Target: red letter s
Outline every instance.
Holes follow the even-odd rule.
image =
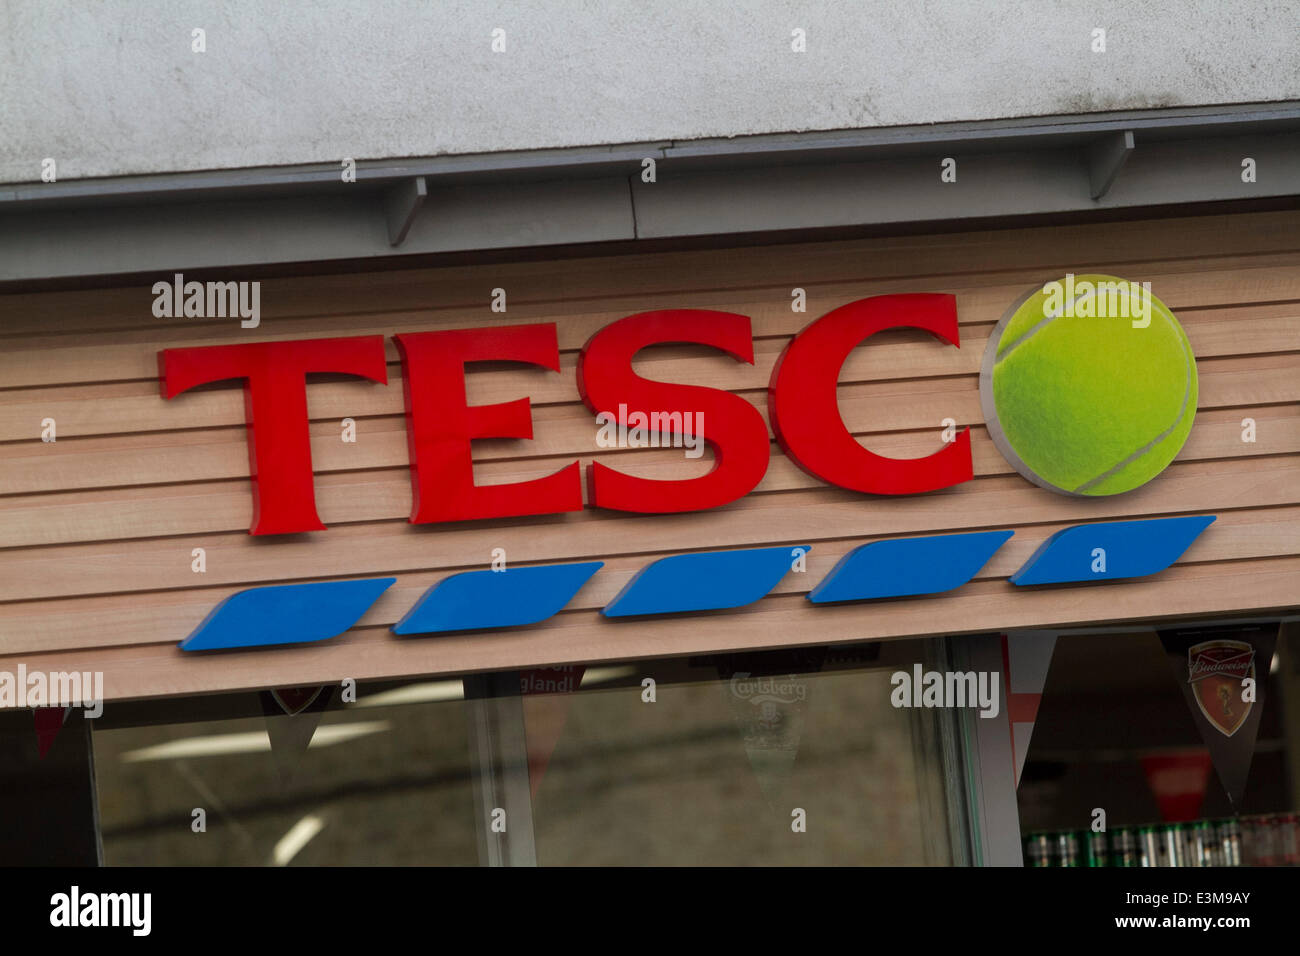
[[[703,422],[702,437],[713,447],[717,464],[706,476],[682,480],[656,480],[629,476],[596,462],[589,469],[589,496],[592,506],[639,513],[685,512],[716,507],[745,496],[764,477],[770,456],[770,442],[766,425],[758,411],[742,397],[715,388],[656,382],[639,377],[632,369],[633,356],[646,345],[668,343],[695,343],[713,346],[748,364],[754,363],[750,321],[743,315],[699,309],[679,309],[638,313],[616,321],[597,332],[584,346],[578,365],[578,387],[584,403],[594,412],[615,412],[620,404],[644,413],[699,412]]]

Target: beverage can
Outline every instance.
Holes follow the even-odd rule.
[[[1087,863],[1089,867],[1105,867],[1110,865],[1110,856],[1107,836],[1106,832],[1088,832],[1086,836],[1088,851],[1088,858]]]
[[[1138,848],[1138,841],[1134,830],[1130,828],[1122,828],[1112,832],[1110,843],[1110,865],[1118,867],[1135,867],[1139,865]]]
[[[1161,850],[1160,843],[1155,827],[1145,826],[1138,829],[1138,866],[1143,867],[1157,867],[1161,865]]]
[[[1063,831],[1056,835],[1056,865],[1063,867],[1078,867],[1080,863],[1080,848],[1078,839],[1074,831]]]
[[[1227,819],[1219,822],[1217,829],[1218,831],[1221,865],[1227,867],[1238,867],[1243,865],[1243,846],[1242,829],[1237,820]]]
[[[1199,821],[1187,831],[1187,865],[1194,867],[1208,867],[1213,865],[1212,858],[1212,847],[1214,843],[1214,835],[1212,825],[1207,821]]]
[[[1028,867],[1049,867],[1054,865],[1053,860],[1052,841],[1047,833],[1035,833],[1028,836],[1025,842],[1025,850]]]
[[[1177,867],[1186,866],[1186,849],[1184,833],[1184,828],[1182,824],[1172,824],[1164,827],[1161,834],[1162,840],[1162,865]]]

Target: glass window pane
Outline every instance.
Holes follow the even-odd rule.
[[[543,743],[554,747],[541,778],[533,757],[534,821],[538,861],[542,865],[658,865],[941,864],[951,862],[939,735],[931,725],[947,715],[892,707],[890,675],[904,661],[921,661],[922,642],[899,642],[881,658],[879,645],[857,652],[873,662],[853,661],[854,652],[780,653],[628,666],[616,678],[592,669],[576,694],[526,695],[524,711],[531,751]],[[655,679],[655,702],[645,702],[644,678]]]
[[[357,704],[332,704],[322,713],[265,716],[259,693],[110,707],[94,729],[94,756],[105,862],[110,865],[268,865],[475,864],[478,860],[460,680],[359,687]],[[195,808],[206,812],[206,832],[193,831]],[[273,752],[268,727],[277,740]]]

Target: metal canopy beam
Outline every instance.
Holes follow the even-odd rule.
[[[983,220],[1300,196],[1300,105],[1282,104],[1265,108],[1165,112],[780,136],[432,159],[357,166],[356,182],[344,183],[335,167],[218,172],[123,181],[66,182],[0,187],[0,283],[56,281],[75,278],[468,252],[826,229],[950,226],[965,220]],[[655,182],[640,178],[644,158],[657,159]],[[1245,158],[1253,159],[1259,174],[1247,183],[1240,175]],[[955,159],[955,178],[940,176],[947,158]]]
[[[1088,163],[1092,199],[1099,199],[1107,193],[1122,167],[1135,147],[1134,135],[1131,129],[1103,136],[1092,143],[1088,151]]]
[[[639,170],[642,159],[671,160],[682,168],[763,165],[779,162],[839,162],[948,149],[966,152],[1049,149],[1089,143],[1112,132],[1135,131],[1146,141],[1175,138],[1189,139],[1300,130],[1300,102],[1274,103],[1093,114],[751,136],[677,142],[672,141],[356,162],[356,188],[385,187],[415,176],[428,176],[429,185],[455,183],[625,176]],[[298,166],[220,170],[81,180],[0,184],[0,211],[38,204],[42,206],[170,199],[219,199],[270,192],[286,195],[296,191],[328,191],[342,182],[338,163],[317,163]]]
[[[396,247],[402,243],[424,202],[428,192],[426,178],[422,176],[417,176],[390,187],[384,195],[384,208],[387,221],[389,244]]]
[[[1155,142],[1134,153],[1105,196],[1093,200],[1089,171],[1078,147],[971,154],[937,149],[924,156],[810,167],[801,165],[703,172],[677,176],[661,162],[655,184],[632,179],[638,239],[657,239],[813,229],[929,224],[947,227],[962,221],[1191,205],[1199,203],[1300,196],[1300,133],[1296,132],[1259,136]],[[1254,158],[1261,173],[1254,182],[1244,182],[1240,175],[1245,157]],[[955,181],[942,180],[943,158],[955,157]]]

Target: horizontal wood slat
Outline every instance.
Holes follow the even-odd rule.
[[[54,418],[59,439],[151,431],[168,431],[243,424],[245,416],[243,388],[234,383],[224,387],[206,386],[162,401],[156,381],[74,386],[0,394],[0,442],[24,441],[39,447],[43,419]],[[933,340],[921,332],[894,331],[868,347],[854,350],[839,379],[847,398],[853,386],[903,379],[916,388],[958,387],[921,380],[976,374],[992,325],[980,326],[959,350]],[[1296,304],[1287,315],[1212,321],[1207,313],[1193,313],[1185,322],[1203,380],[1218,368],[1289,367],[1277,354],[1300,351],[1300,306]],[[651,349],[634,364],[639,374],[652,379],[745,391],[766,389],[776,360],[789,340],[785,337],[757,347],[753,366],[704,349]],[[467,400],[472,404],[491,404],[527,396],[537,406],[574,404],[577,414],[590,418],[580,405],[576,382],[576,354],[563,356],[559,374],[543,369],[505,369],[467,374]],[[390,367],[388,386],[356,380],[308,385],[308,416],[317,421],[404,414],[402,369]],[[1217,365],[1222,356],[1241,356],[1235,364]],[[0,476],[0,494],[11,490]]]
[[[593,312],[562,303],[556,306],[515,308],[503,315],[481,310],[443,309],[312,318],[293,323],[265,323],[255,330],[241,331],[231,323],[225,328],[208,320],[187,320],[158,329],[34,337],[10,341],[0,355],[0,389],[53,385],[45,371],[52,357],[57,363],[61,383],[157,380],[157,351],[164,348],[195,347],[239,341],[273,341],[307,337],[375,335],[547,322],[556,322],[560,350],[575,353],[595,332],[623,316],[648,309],[701,308],[735,312],[750,317],[757,352],[779,353],[786,343],[762,343],[765,338],[787,339],[820,315],[847,302],[870,295],[906,292],[942,292],[955,295],[963,337],[962,350],[942,346],[941,368],[971,368],[969,356],[981,350],[989,328],[976,340],[967,326],[993,325],[1025,290],[1043,281],[1042,274],[1025,272],[1016,277],[1001,274],[952,278],[924,276],[879,286],[870,280],[818,290],[804,313],[791,312],[789,290],[728,290],[659,296],[651,303],[628,301],[624,308]],[[1237,306],[1227,318],[1256,317],[1238,304],[1242,302],[1279,302],[1277,306],[1256,306],[1257,318],[1279,319],[1271,331],[1291,336],[1292,348],[1300,348],[1295,325],[1285,323],[1300,314],[1300,282],[1295,277],[1300,254],[1273,257],[1266,268],[1257,259],[1157,264],[1158,271],[1141,274],[1141,281],[1152,281],[1152,293],[1185,318],[1184,310]],[[394,343],[386,341],[387,358],[395,368],[399,357]],[[1258,298],[1240,299],[1244,287]],[[909,332],[890,335],[920,341]],[[946,374],[934,370],[903,374]],[[654,362],[652,352],[642,362]]]
[[[125,595],[101,596],[63,600],[52,613],[44,602],[0,605],[0,655],[79,647],[107,647],[139,643],[141,635],[158,635],[159,642],[177,642],[192,631],[217,603],[240,589],[236,587],[209,587],[151,594],[147,602]],[[1300,506],[1226,512],[1216,519],[1214,535],[1196,542],[1179,565],[1293,555],[1300,530]],[[434,571],[396,572],[397,581],[362,618],[358,627],[389,627],[403,616],[426,590],[451,572],[484,569],[488,563],[484,553],[463,556],[484,559],[467,566],[452,566]],[[606,605],[646,563],[664,555],[657,553],[604,557],[605,564],[564,611],[597,610]],[[817,541],[806,554],[807,572],[787,574],[771,593],[775,595],[804,595],[851,549],[876,538],[870,535]],[[1068,525],[1055,523],[1026,525],[1015,523],[1016,534],[995,555],[974,580],[1004,579],[1018,569],[1047,537]]]
[[[319,645],[278,648],[271,651],[188,655],[169,644],[138,645],[87,652],[83,649],[20,655],[30,671],[103,669],[107,699],[203,693],[225,688],[266,688],[409,676],[430,676],[586,662],[596,663],[692,654],[827,644],[969,632],[991,621],[1003,629],[1070,627],[1104,621],[1156,621],[1173,609],[1185,617],[1225,614],[1251,607],[1261,614],[1291,609],[1300,586],[1300,557],[1173,567],[1155,579],[1069,589],[1014,590],[1006,581],[975,582],[942,599],[883,602],[865,606],[812,607],[799,596],[772,597],[744,610],[680,618],[612,622],[591,611],[560,615],[544,624],[507,631],[398,639],[384,628],[359,628]],[[16,667],[17,657],[0,658],[0,666]]]
[[[252,518],[251,486],[247,479],[152,486],[125,486],[144,467],[153,469],[152,480],[183,481],[187,464],[207,474],[217,470],[210,445],[167,448],[163,457],[142,449],[97,454],[81,462],[97,485],[116,477],[125,487],[0,498],[0,540],[5,547],[246,530]],[[327,525],[406,518],[412,503],[404,422],[382,421],[387,431],[371,433],[368,423],[365,442],[383,443],[381,458],[372,446],[366,457],[375,467],[357,471],[354,446],[342,443],[334,433],[315,439],[317,509]],[[1178,462],[1300,453],[1300,413],[1288,405],[1202,411]],[[681,478],[686,472],[681,451],[668,449],[623,450],[596,454],[592,435],[588,445],[564,454],[522,460],[489,458],[501,450],[485,449],[474,471],[480,484],[519,482],[557,471],[575,460],[601,463],[644,478]],[[903,458],[923,457],[940,447],[938,428],[927,430],[856,434],[877,453]],[[823,483],[796,467],[773,443],[768,471],[754,494],[824,487]],[[976,476],[1011,475],[1015,470],[993,446],[981,424],[972,430],[972,454]],[[228,475],[247,474],[247,448],[241,436],[221,446]],[[1248,415],[1256,421],[1256,442],[1242,442],[1242,419]],[[700,474],[713,467],[711,454],[689,467]]]
[[[514,560],[529,562],[598,558],[631,550],[665,552],[794,543],[849,535],[939,533],[963,528],[1002,527],[1012,514],[1016,523],[1057,520],[1088,521],[1192,511],[1211,512],[1235,501],[1240,506],[1281,505],[1300,502],[1300,456],[1255,460],[1247,473],[1234,461],[1175,464],[1156,481],[1128,494],[1095,499],[1066,499],[1013,477],[984,478],[933,494],[879,500],[824,486],[792,494],[752,495],[719,509],[694,514],[637,516],[591,511],[522,519],[412,526],[400,521],[344,526],[284,540],[257,539],[244,533],[74,545],[3,554],[6,573],[0,577],[0,602],[194,586],[197,577],[190,567],[190,550],[203,546],[208,556],[204,584],[365,575],[420,568],[459,567],[488,561],[493,547],[504,547]]]

